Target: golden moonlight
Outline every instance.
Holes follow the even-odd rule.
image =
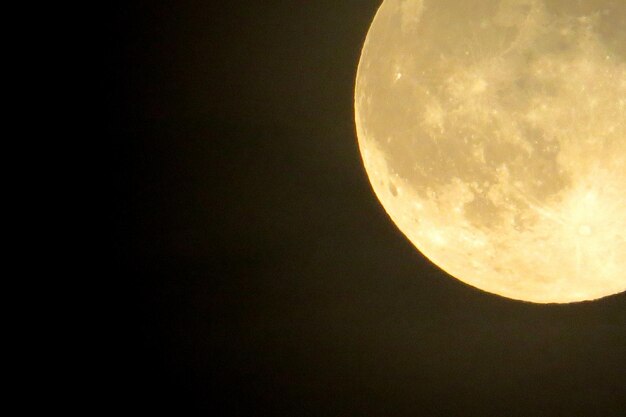
[[[356,124],[363,161],[375,192],[395,224],[424,255],[451,275],[477,288],[509,298],[540,303],[564,303],[596,299],[626,290],[626,1],[620,0],[385,0],[377,13],[366,40],[359,65],[355,96]]]

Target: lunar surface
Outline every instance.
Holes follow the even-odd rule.
[[[564,303],[596,299],[626,290],[626,0],[384,0],[368,33],[359,65],[355,95],[356,124],[362,157],[375,193],[396,225],[425,256],[452,276],[482,290],[510,298],[540,303]]]

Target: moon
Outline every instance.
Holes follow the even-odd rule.
[[[508,298],[538,303],[566,303],[597,299],[626,290],[626,1],[616,0],[385,0],[378,10],[365,41],[357,73],[355,95],[355,117],[360,151],[371,185],[391,219],[421,253],[450,275],[479,289]]]

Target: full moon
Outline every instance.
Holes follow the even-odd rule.
[[[626,290],[626,1],[620,0],[385,0],[375,16],[364,45],[357,73],[355,99],[356,124],[362,159],[375,193],[393,221],[422,254],[452,276],[474,287],[509,298],[539,303],[566,303],[597,299]]]

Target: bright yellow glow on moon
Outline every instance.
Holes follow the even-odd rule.
[[[385,0],[377,13],[366,40],[359,65],[355,96],[356,124],[363,161],[375,192],[395,224],[424,255],[451,275],[477,288],[509,298],[540,303],[563,303],[596,299],[626,290],[626,0]]]

